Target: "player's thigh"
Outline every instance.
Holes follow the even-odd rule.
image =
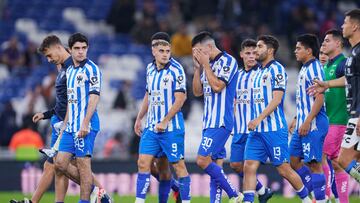
[[[91,157],[93,153],[94,144],[98,131],[95,131],[91,130],[85,137],[81,138],[80,138],[76,136],[74,138],[75,152],[75,156],[78,157]]]
[[[322,156],[324,140],[326,133],[327,132],[316,130],[313,131],[309,132],[308,135],[302,137],[301,142],[302,140],[302,146],[304,158],[304,163],[309,163],[314,161],[318,163],[322,163]]]
[[[69,164],[73,156],[73,154],[66,152],[61,151],[59,152],[58,152],[55,158],[55,165],[56,169],[63,171],[66,171]]]
[[[246,142],[248,135],[249,134],[235,134],[233,137],[232,143],[231,146],[230,159],[230,163],[237,162],[243,162],[244,160],[244,154],[245,150]]]
[[[358,120],[358,118],[350,118],[348,122],[345,134],[342,141],[341,148],[347,149],[351,149],[355,150],[360,151],[360,136],[357,135],[356,131],[356,127]]]
[[[168,132],[163,135],[159,135],[159,143],[161,147],[161,149],[166,155],[166,156],[170,163],[174,163],[184,158],[184,132],[182,131],[175,131],[171,132]]]
[[[244,158],[245,162],[248,161],[248,163],[252,163],[249,161],[257,161],[263,163],[265,163],[268,157],[266,151],[267,151],[266,147],[263,142],[261,136],[262,136],[261,133],[257,132],[251,132],[248,137],[246,143],[245,147]]]
[[[342,140],[346,130],[346,126],[344,125],[330,125],[329,128],[329,130],[326,136],[324,141],[323,152],[332,160],[338,157]]]
[[[292,135],[291,140],[289,146],[289,152],[291,157],[298,157],[303,158],[303,151],[302,146],[301,139],[300,135],[299,135],[297,130],[295,130]]]
[[[74,133],[71,133],[64,131],[62,136],[61,137],[58,151],[61,152],[67,152],[65,153],[75,154],[75,148],[74,137]]]
[[[355,148],[341,148],[340,151],[339,156],[337,160],[341,167],[345,169],[348,165],[351,162],[355,159],[357,159],[360,154],[360,152],[356,150],[353,149]]]
[[[228,130],[223,127],[219,128],[210,128],[203,130],[201,142],[198,151],[198,155],[206,157],[210,155],[215,155],[221,151],[225,145],[225,144],[227,140],[230,135],[231,131]]]
[[[161,147],[159,141],[157,137],[157,134],[150,130],[146,130],[142,135],[140,140],[139,147],[139,154],[145,154],[153,156],[158,156],[161,151]]]
[[[288,132],[286,128],[284,128],[277,131],[263,133],[263,139],[266,146],[267,151],[267,155],[274,166],[278,166],[284,163],[285,163],[289,162],[290,156],[288,146]]]

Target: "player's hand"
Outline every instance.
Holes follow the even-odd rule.
[[[35,124],[36,123],[40,120],[44,118],[44,114],[42,113],[37,113],[33,116],[32,120]]]
[[[296,126],[296,119],[294,118],[291,123],[288,130],[292,135]]]
[[[298,132],[300,136],[304,136],[308,135],[310,128],[310,124],[312,123],[305,121],[300,127],[298,130]]]
[[[358,121],[356,125],[356,130],[357,136],[360,136],[360,115]]]
[[[161,122],[156,124],[155,127],[155,131],[160,132],[164,132],[167,127],[168,123],[168,122],[164,120],[162,121]]]
[[[199,61],[196,59],[194,55],[192,57],[194,65],[194,69],[196,70],[200,70],[201,68]]]
[[[89,126],[88,124],[84,123],[81,125],[80,131],[79,129],[77,137],[78,136],[80,138],[84,138],[90,131],[88,126]]]
[[[252,120],[248,123],[248,127],[249,131],[254,131],[258,125],[259,125],[261,121],[257,118],[253,120]]]
[[[209,63],[209,58],[210,58],[208,54],[205,53],[198,48],[193,48],[193,55],[198,62],[200,66],[204,66],[202,65],[207,64]]]
[[[325,92],[329,87],[329,85],[327,81],[321,81],[316,79],[313,81],[313,85],[308,88],[307,90],[308,94],[312,96],[316,96],[321,93]]]
[[[134,131],[136,135],[141,136],[142,132],[141,125],[141,120],[137,119],[136,120],[134,126]]]

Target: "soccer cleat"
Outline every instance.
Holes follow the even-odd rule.
[[[265,188],[265,193],[263,195],[259,195],[258,197],[259,203],[266,203],[273,195],[273,193],[270,188]]]
[[[111,198],[106,192],[104,189],[98,187],[94,187],[94,189],[91,194],[90,197],[90,203],[112,203],[112,199]]]
[[[243,194],[239,192],[237,197],[234,197],[230,198],[229,203],[241,203],[243,201],[244,195]]]
[[[10,200],[10,203],[32,203],[32,201],[26,198],[23,198],[25,199],[20,201],[14,200],[15,199]]]
[[[53,158],[56,154],[58,152],[53,149],[50,149],[42,148],[44,149],[39,149],[39,152],[45,155],[50,158]]]

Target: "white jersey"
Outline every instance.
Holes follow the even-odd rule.
[[[251,92],[253,81],[257,71],[258,71],[259,65],[257,64],[247,72],[244,68],[240,71],[237,79],[236,90],[234,105],[235,111],[235,117],[234,132],[235,134],[239,134],[250,133],[247,126],[249,122],[253,119],[251,116]]]
[[[279,62],[272,60],[264,67],[259,68],[254,78],[252,93],[252,109],[255,119],[259,116],[269,104],[273,98],[273,91],[286,91],[287,79],[287,75],[283,66]],[[255,131],[260,132],[268,132],[277,131],[283,128],[287,128],[287,125],[283,108],[283,104],[285,96],[284,93],[281,103],[277,107],[270,115],[263,119]]]

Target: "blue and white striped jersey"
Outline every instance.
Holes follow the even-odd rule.
[[[324,71],[318,59],[313,59],[303,64],[298,76],[296,95],[296,102],[297,118],[296,129],[300,128],[311,111],[311,109],[315,101],[315,97],[308,95],[306,91],[309,87],[313,85],[313,80],[316,79],[324,81],[325,76]],[[316,120],[317,119],[313,119],[310,127],[310,131],[317,129]],[[321,114],[326,115],[324,104],[317,116]]]
[[[89,98],[89,94],[95,94],[100,95],[102,76],[101,72],[97,65],[92,61],[86,58],[77,68],[72,65],[66,70],[67,84],[67,89],[68,111],[68,121],[66,131],[69,132],[78,132],[85,117],[88,106]],[[99,131],[100,129],[99,118],[96,110],[90,121],[90,130]]]
[[[214,73],[218,78],[226,83],[226,85],[222,91],[218,93],[214,92],[209,84],[204,71],[201,75],[201,82],[203,86],[204,102],[203,129],[212,128],[216,128],[225,127],[226,129],[231,131],[233,129],[234,119],[234,108],[233,103],[235,95],[236,87],[236,79],[239,72],[238,65],[235,58],[223,51],[210,62],[210,66]]]
[[[260,64],[257,64],[247,72],[244,68],[240,71],[237,79],[236,90],[234,105],[235,110],[234,114],[235,114],[234,134],[239,134],[250,133],[247,126],[249,121],[250,121],[254,118],[251,117],[251,92],[253,81]]]
[[[287,84],[287,75],[283,66],[279,62],[272,60],[264,67],[259,68],[254,78],[252,93],[252,114],[253,114],[252,118],[257,118],[264,110],[269,104],[273,98],[273,91],[279,90],[285,92]],[[284,95],[281,102],[278,106],[270,115],[263,119],[255,131],[260,132],[270,132],[279,130],[287,126],[283,109],[283,105],[285,94]]]
[[[168,113],[175,101],[175,92],[182,92],[186,93],[186,79],[184,70],[181,64],[174,59],[172,57],[162,70],[157,69],[155,62],[150,63],[147,67],[146,84],[146,90],[148,93],[148,103],[149,105],[147,115],[146,128],[149,128],[149,130],[154,131],[155,125],[163,120]],[[183,114],[180,110],[171,120],[168,124],[168,128],[164,131],[169,132],[177,130],[185,131],[184,124]]]

